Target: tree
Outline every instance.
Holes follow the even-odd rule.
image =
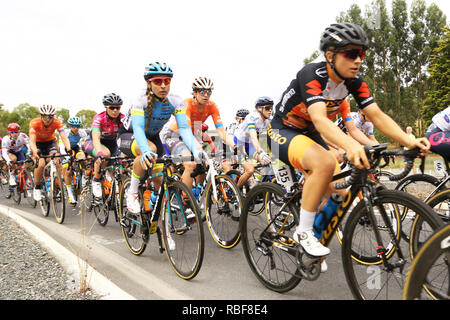
[[[83,124],[82,127],[85,128],[89,128],[91,127],[94,116],[97,114],[95,111],[87,109],[82,109],[75,115],[81,118]]]

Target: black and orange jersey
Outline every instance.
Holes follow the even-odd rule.
[[[311,63],[302,68],[297,74],[283,94],[280,102],[276,105],[273,119],[271,123],[272,128],[279,129],[286,126],[301,131],[310,131],[315,129],[308,113],[308,107],[314,103],[322,101],[326,104],[328,118],[332,120],[340,112],[344,118],[349,117],[350,108],[346,99],[348,95],[352,94],[361,109],[375,102],[368,88],[366,83],[360,76],[343,82],[337,83],[330,77],[327,62]]]

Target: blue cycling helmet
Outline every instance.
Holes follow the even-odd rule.
[[[165,75],[171,77],[173,77],[173,72],[171,68],[165,63],[156,62],[152,62],[147,66],[145,68],[144,78],[147,82],[147,80],[153,77],[161,75]]]
[[[272,99],[268,97],[264,96],[258,98],[255,103],[255,108],[259,107],[260,106],[272,105],[272,107],[274,103]]]
[[[70,117],[68,120],[68,124],[74,126],[80,126],[82,125],[82,121],[80,117],[74,116],[75,117]]]

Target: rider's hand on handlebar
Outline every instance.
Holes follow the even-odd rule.
[[[140,162],[144,170],[146,170],[152,167],[152,164],[156,162],[156,158],[159,156],[157,154],[151,151],[147,151],[143,153],[141,157]]]
[[[358,143],[354,143],[346,149],[346,155],[347,159],[359,169],[370,169],[370,164],[366,154],[363,146]]]
[[[429,141],[425,138],[417,138],[415,139],[411,139],[412,144],[407,145],[408,149],[420,148],[420,154],[421,156],[425,156],[430,149],[431,146]]]

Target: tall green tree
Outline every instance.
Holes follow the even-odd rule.
[[[81,118],[82,122],[82,127],[86,129],[91,127],[94,116],[97,114],[95,111],[88,109],[82,109],[75,115]]]

